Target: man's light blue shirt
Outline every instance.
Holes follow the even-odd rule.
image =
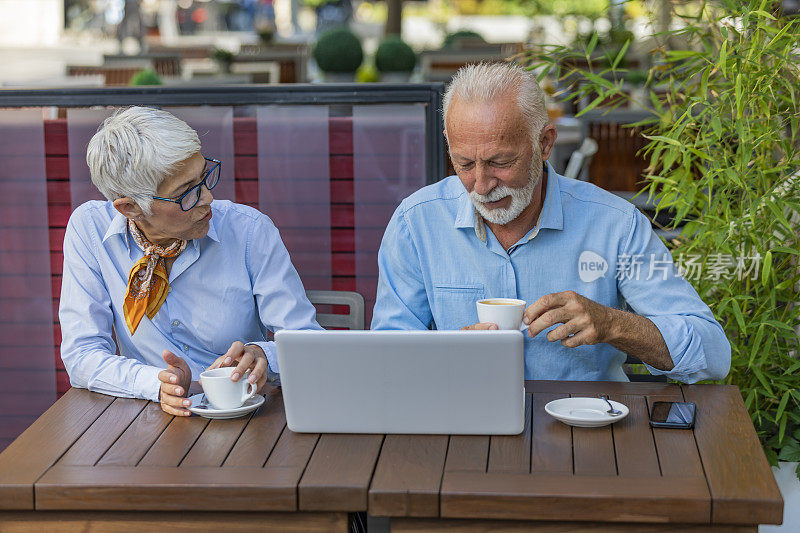
[[[234,341],[257,344],[265,351],[271,371],[279,372],[274,342],[266,342],[267,332],[285,329],[320,329],[315,320],[316,311],[307,298],[302,284],[276,228],[268,217],[255,209],[228,201],[214,201],[208,234],[203,238],[191,240],[172,265],[169,275],[170,288],[166,300],[152,320],[144,316],[133,337],[126,326],[122,310],[130,269],[144,254],[129,234],[126,218],[116,211],[111,202],[90,201],[77,208],[70,217],[64,240],[64,267],[59,313],[62,334],[61,355],[73,386],[117,396],[143,398],[158,401],[160,383],[156,375],[167,366],[160,355],[165,348],[184,358],[191,370],[193,380],[218,357],[226,352]]]
[[[675,366],[670,372],[647,367],[651,373],[690,383],[705,379],[723,379],[730,367],[730,345],[721,327],[692,286],[679,274],[665,245],[652,231],[649,220],[628,202],[593,185],[557,175],[548,164],[545,202],[537,226],[506,252],[479,215],[457,175],[421,189],[404,200],[396,210],[386,230],[379,251],[379,282],[371,329],[427,329],[454,330],[478,322],[475,302],[481,298],[522,298],[529,305],[545,294],[571,290],[605,306],[622,309],[626,303],[634,312],[650,319],[662,334]],[[627,380],[622,367],[627,355],[605,343],[569,348],[546,339],[546,334],[557,324],[532,338],[525,336],[525,379],[568,380]]]

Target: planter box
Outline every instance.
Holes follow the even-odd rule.
[[[776,532],[787,533],[800,531],[800,481],[795,472],[798,462],[780,462],[778,467],[773,467],[772,469],[784,500],[784,513],[783,524],[779,526],[763,525],[759,527],[759,533],[771,533]]]

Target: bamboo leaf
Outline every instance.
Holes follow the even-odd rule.
[[[586,56],[587,60],[589,59],[595,48],[598,42],[599,35],[597,32],[593,32],[592,36],[586,50]]]
[[[780,420],[779,430],[778,437],[778,443],[782,442],[785,434],[787,419],[786,417],[781,417]]]
[[[692,57],[697,57],[701,53],[693,50],[671,50],[666,52],[667,59],[674,60],[681,60]]]
[[[772,247],[772,251],[786,253],[794,255],[800,255],[800,251],[798,250],[782,246]]]
[[[675,139],[664,136],[658,135],[649,136],[644,134],[643,137],[650,140],[663,142],[675,146],[680,147],[683,145]]]
[[[737,299],[731,300],[732,308],[736,320],[741,330],[744,331],[746,330],[746,326],[743,314],[740,306]]]
[[[704,160],[711,160],[711,157],[708,155],[703,153],[696,149],[692,147],[687,146],[686,149],[693,154],[700,158]]]
[[[770,250],[765,254],[762,268],[761,277],[762,285],[767,286],[770,277],[772,265],[772,254]]]
[[[772,39],[767,45],[766,48],[771,49],[775,43],[776,42],[786,34],[788,30],[793,26],[789,24],[786,24]]]
[[[791,395],[790,391],[787,390],[783,395],[777,409],[775,417],[776,421],[782,417],[784,410]],[[778,437],[780,442],[782,439],[782,435]]]
[[[727,45],[728,41],[724,39],[720,52],[719,61],[718,63],[722,71],[723,75],[727,77]]]
[[[749,360],[749,365],[752,365],[759,347],[761,346],[761,342],[765,331],[765,324],[761,323],[759,326],[753,343],[751,349]]]
[[[720,118],[716,115],[715,115],[711,118],[710,122],[715,135],[720,136],[722,136],[722,126]]]
[[[590,104],[580,111],[575,115],[576,118],[580,117],[589,111],[596,107],[606,99],[607,93],[601,92]]]
[[[593,73],[587,71],[582,73],[584,76],[595,84],[600,85],[609,90],[617,92],[618,90],[617,88],[611,81]]]
[[[776,18],[772,15],[762,10],[758,10],[751,12],[754,14],[767,18],[771,20],[776,20]]]
[[[741,120],[743,116],[743,105],[742,82],[742,78],[741,73],[738,73],[735,78],[735,101],[736,113],[737,119]]]
[[[612,64],[612,69],[616,69],[616,68],[626,53],[631,41],[629,38],[624,44],[614,60]]]
[[[758,366],[752,366],[751,369],[759,381],[764,387],[766,393],[771,397],[775,397],[771,387],[769,383],[765,378]]]

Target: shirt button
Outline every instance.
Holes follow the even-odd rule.
[[[174,320],[172,323],[172,325],[176,327],[180,325],[180,322],[178,320]]]
[[[186,344],[184,344],[183,347],[184,351],[188,351],[189,350],[189,346]]]

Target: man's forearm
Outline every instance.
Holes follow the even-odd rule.
[[[653,322],[645,317],[617,309],[609,308],[612,320],[609,337],[606,342],[619,349],[641,360],[656,369],[668,371],[673,369],[674,365],[667,346],[660,332]]]

